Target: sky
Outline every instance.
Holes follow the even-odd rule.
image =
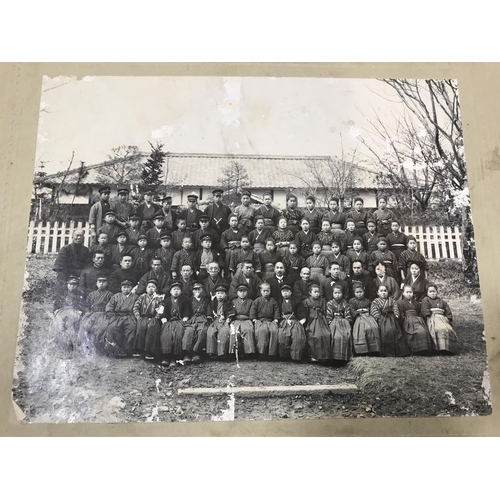
[[[54,78],[45,77],[42,88],[36,156],[36,165],[43,161],[49,174],[66,168],[73,152],[75,168],[82,161],[89,165],[105,161],[112,148],[124,145],[135,145],[146,152],[150,149],[148,141],[165,143],[164,150],[179,153],[286,155],[341,155],[341,141],[346,152],[358,146],[358,134],[366,132],[368,125],[364,116],[372,118],[376,112],[390,125],[403,110],[389,85],[372,79],[346,79],[250,77],[85,77],[80,80],[66,75]]]

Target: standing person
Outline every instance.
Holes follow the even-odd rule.
[[[103,222],[104,216],[111,208],[109,201],[111,190],[108,186],[103,186],[99,188],[99,200],[91,206],[89,214],[89,220],[88,220],[91,232],[91,235],[94,242],[96,241],[96,237]]]
[[[212,262],[216,262],[220,265],[222,265],[222,260],[219,252],[212,247],[212,239],[210,235],[206,234],[201,237],[201,247],[195,252],[193,260],[193,269],[196,275],[197,281],[202,281],[208,277],[207,267]]]
[[[126,230],[129,226],[129,217],[134,211],[133,204],[126,200],[130,191],[126,188],[120,188],[117,192],[117,200],[111,205],[116,214],[116,224],[121,228]]]
[[[424,265],[419,261],[409,263],[409,273],[404,282],[404,285],[408,285],[412,288],[414,297],[416,301],[421,302],[426,294],[427,287],[429,282],[424,276]]]
[[[230,214],[229,221],[230,228],[226,230],[222,233],[220,247],[225,259],[225,268],[227,274],[231,267],[231,262],[233,257],[241,246],[241,238],[247,235],[244,230],[238,227],[238,216],[235,214]],[[230,278],[229,274],[226,278]]]
[[[346,255],[350,260],[351,263],[357,260],[361,261],[365,271],[371,271],[371,260],[367,252],[363,250],[363,238],[358,236],[353,239],[353,248],[346,251]]]
[[[139,206],[136,211],[140,217],[142,221],[142,230],[146,232],[152,227],[152,221],[155,215],[160,209],[161,207],[157,204],[153,202],[153,191],[149,190],[144,193],[144,200]]]
[[[179,213],[179,218],[185,219],[187,232],[191,234],[199,229],[199,222],[200,218],[203,214],[203,212],[197,208],[198,196],[196,193],[193,192],[187,195],[187,208]]]
[[[294,241],[290,241],[288,253],[283,257],[283,262],[285,266],[286,274],[292,284],[293,284],[300,279],[300,272],[303,267],[305,267],[305,260],[302,256],[298,254],[298,250],[297,245]]]
[[[395,220],[395,215],[391,210],[387,208],[387,199],[384,195],[378,199],[378,209],[373,212],[372,218],[376,224],[376,229],[380,236],[387,237],[391,230],[391,225],[394,218]]]
[[[116,236],[116,243],[111,245],[110,248],[111,261],[112,269],[115,270],[119,268],[122,256],[126,254],[128,255],[132,252],[134,247],[130,247],[127,243],[127,234],[125,230],[119,230]]]
[[[172,259],[172,263],[170,271],[172,276],[174,280],[178,280],[180,275],[181,268],[185,265],[189,265],[193,270],[194,259],[195,255],[192,249],[192,240],[191,236],[185,236],[182,241],[182,249],[176,252]]]
[[[333,257],[332,246],[331,248],[332,243],[335,239],[331,231],[331,225],[329,219],[323,219],[321,222],[321,229],[317,235],[317,240],[321,245],[321,254],[325,256],[329,261]]]
[[[386,237],[379,237],[377,244],[377,250],[373,252],[370,256],[372,268],[374,268],[374,263],[378,262],[382,262],[386,265],[387,275],[392,277],[392,278],[396,279],[398,268],[399,268],[396,257],[392,251],[388,250],[388,245]]]
[[[404,250],[400,255],[398,261],[399,268],[401,273],[402,280],[404,281],[409,274],[409,268],[412,262],[421,262],[424,272],[422,277],[426,276],[428,269],[428,264],[425,258],[421,253],[417,251],[417,243],[416,238],[412,235],[407,235],[407,250]]]
[[[354,221],[351,217],[346,220],[346,228],[344,234],[345,234],[343,242],[344,244],[342,251],[345,252],[353,248],[353,241],[358,235]]]
[[[340,210],[340,201],[338,197],[334,196],[330,198],[328,205],[329,210],[324,217],[330,221],[331,231],[335,239],[340,241],[344,238],[345,216]]]
[[[281,259],[280,255],[276,251],[276,249],[274,241],[271,237],[265,240],[266,249],[259,254],[261,273],[262,271],[262,279],[265,280],[273,276],[274,274],[274,267],[276,263]]]
[[[223,232],[229,229],[229,222],[228,220],[231,213],[231,209],[222,203],[223,189],[215,189],[212,191],[213,197],[213,203],[210,203],[205,210],[205,215],[209,216],[209,227],[217,232],[220,238]]]
[[[169,276],[170,272],[173,258],[175,251],[172,246],[172,236],[168,233],[162,233],[160,236],[160,248],[154,252],[154,256],[160,258],[162,263],[162,267]]]
[[[289,247],[292,242],[296,243],[294,234],[291,230],[287,229],[287,221],[286,217],[282,215],[278,219],[278,229],[272,233],[272,237],[275,241],[278,253],[284,258],[288,253]]]
[[[194,251],[200,250],[202,246],[201,243],[203,237],[207,236],[211,237],[212,247],[215,250],[219,250],[220,246],[220,236],[216,231],[209,227],[209,218],[206,214],[202,214],[199,219],[200,228],[196,230],[193,234]]]
[[[380,329],[380,335],[383,354],[387,356],[398,357],[407,356],[411,354],[406,335],[400,326],[398,321],[399,317],[399,310],[396,303],[393,298],[388,296],[388,291],[386,285],[380,284],[377,291],[378,297],[371,302],[370,313],[378,322]]]
[[[129,226],[126,231],[127,231],[128,239],[130,246],[137,246],[137,241],[139,236],[144,233],[141,227],[141,220],[140,216],[136,213],[132,213],[129,217]]]
[[[237,287],[237,298],[233,299],[233,303],[235,314],[233,325],[235,329],[239,345],[241,345],[242,351],[245,355],[251,355],[255,354],[255,344],[254,325],[250,318],[250,313],[253,301],[248,298],[248,286],[243,284],[242,284]]]
[[[355,231],[358,236],[362,236],[367,230],[367,222],[370,217],[368,211],[363,208],[364,204],[364,200],[360,197],[356,197],[353,204],[353,208],[348,212],[347,217],[353,220],[355,224]]]
[[[142,276],[149,271],[151,258],[152,258],[154,251],[148,248],[147,249],[148,241],[147,235],[143,234],[138,237],[138,247],[131,247],[129,252],[133,259],[133,269],[137,272],[138,276]]]
[[[264,217],[260,215],[255,215],[255,228],[248,235],[249,241],[252,246],[255,253],[259,253],[265,250],[266,245],[265,244],[266,240],[271,237],[271,231],[265,227]]]
[[[238,217],[238,228],[243,229],[247,235],[249,234],[252,229],[254,225],[255,209],[250,205],[251,199],[251,192],[247,190],[243,190],[241,194],[241,204],[234,208],[234,212]]]
[[[363,245],[369,256],[373,251],[377,250],[377,244],[378,240],[382,235],[376,231],[376,223],[371,218],[367,222],[367,227],[368,231],[362,237],[363,241]]]
[[[226,273],[229,278],[233,277],[240,272],[242,264],[244,261],[248,260],[253,262],[255,272],[260,275],[261,271],[261,264],[259,254],[257,253],[251,248],[249,238],[248,236],[243,235],[241,238],[241,247],[237,250],[231,253],[228,272]]]
[[[61,291],[66,288],[67,281],[71,275],[77,276],[78,277],[90,261],[90,253],[88,248],[83,245],[84,239],[84,232],[78,229],[73,232],[73,237],[71,243],[62,247],[59,251],[52,269],[57,273],[56,280],[59,291]]]
[[[255,216],[262,216],[264,219],[264,227],[269,230],[270,236],[275,231],[278,225],[278,219],[280,216],[280,211],[272,206],[272,196],[271,192],[265,192],[263,195],[263,205],[262,205],[256,209]]]
[[[316,235],[320,232],[321,228],[322,214],[320,210],[316,206],[316,198],[312,195],[306,196],[306,208],[304,211],[304,217],[307,218],[310,224],[310,230]]]
[[[99,276],[104,276],[109,277],[110,273],[110,270],[104,267],[105,257],[104,252],[98,250],[93,254],[92,263],[83,269],[80,275],[80,283],[79,287],[86,297],[96,289],[97,280]]]
[[[116,213],[112,210],[108,210],[104,216],[104,221],[101,225],[98,231],[98,235],[104,233],[108,235],[108,243],[112,245],[112,244],[116,244],[116,240],[118,233],[122,231],[116,223]]]
[[[230,325],[235,316],[234,305],[227,295],[227,287],[224,285],[219,285],[216,289],[216,297],[211,302],[212,315],[214,319],[208,328],[207,333],[207,343],[206,352],[209,357],[213,359],[220,358],[227,358],[229,354],[230,335],[231,337]]]
[[[161,323],[160,318],[161,306],[163,302],[163,297],[158,294],[159,283],[154,279],[149,279],[146,284],[145,293],[140,296],[134,304],[133,311],[137,321],[136,333],[133,344],[133,357],[140,357],[144,356],[146,360],[152,361],[160,354],[160,339]]]
[[[163,195],[160,199],[160,201],[162,204],[161,212],[164,217],[164,229],[171,233],[176,229],[176,225],[177,215],[172,209],[172,196]]]
[[[350,259],[345,255],[341,253],[341,244],[338,240],[334,240],[331,245],[332,249],[332,253],[329,259],[330,263],[335,262],[339,264],[341,273],[340,274],[341,279],[345,279],[353,273],[351,273],[352,265]]]
[[[286,229],[290,230],[294,235],[299,232],[300,228],[300,222],[304,216],[303,212],[297,209],[297,196],[292,193],[288,193],[286,197],[286,208],[283,214],[287,220],[287,225]]]
[[[90,249],[90,253],[91,259],[98,252],[104,253],[104,267],[108,269],[112,268],[111,259],[111,251],[110,246],[108,243],[108,235],[105,233],[100,233],[97,238],[97,243],[91,245]]]
[[[455,354],[458,350],[458,342],[457,335],[452,326],[453,318],[452,312],[448,304],[443,299],[438,296],[438,287],[433,283],[428,283],[427,288],[427,295],[422,300],[421,314],[427,322],[428,329],[432,338],[434,349],[442,353],[449,354]]]
[[[396,258],[396,261],[398,261],[399,257],[404,250],[406,250],[407,244],[407,236],[400,229],[400,224],[398,220],[393,220],[391,224],[391,233],[388,234],[387,239],[389,250],[393,252]],[[400,276],[398,272],[396,279],[400,282]]]
[[[287,359],[291,358],[294,361],[301,361],[304,359],[307,342],[305,331],[303,326],[298,320],[297,309],[298,303],[292,296],[292,287],[287,283],[281,284],[281,296],[278,302],[280,307],[281,315],[280,321],[278,327],[278,354],[280,359]]]
[[[364,288],[360,283],[356,283],[354,287],[354,297],[349,300],[349,304],[354,322],[352,331],[353,343],[353,347],[355,355],[367,355],[380,354],[382,349],[381,347],[380,334],[378,323],[370,314],[370,308],[371,304],[364,294]]]
[[[338,361],[349,361],[352,357],[353,352],[351,331],[352,319],[350,307],[342,295],[342,287],[339,285],[334,285],[333,290],[333,297],[331,301],[327,302],[326,311],[326,319],[330,326],[332,345],[332,359]]]
[[[122,357],[127,357],[132,354],[137,325],[133,310],[135,303],[138,298],[136,294],[131,291],[135,283],[126,279],[120,282],[121,292],[114,294],[106,306],[105,310],[108,321],[108,325],[104,335],[104,343],[103,348],[105,352],[112,355]]]
[[[178,215],[176,223],[177,225],[177,230],[172,233],[172,245],[175,251],[178,251],[182,249],[183,240],[186,236],[191,237],[190,233],[186,230],[186,221]]]
[[[146,236],[148,237],[148,248],[154,251],[160,248],[160,240],[161,234],[165,232],[164,225],[165,222],[163,212],[159,212],[154,215],[153,220],[153,227],[146,232]]]
[[[262,281],[254,272],[254,267],[252,261],[244,261],[242,264],[241,273],[239,273],[231,280],[231,284],[229,290],[229,299],[232,300],[237,297],[237,287],[241,284],[247,285],[249,290],[248,295],[250,299],[254,300],[258,297],[259,293],[259,286]]]
[[[421,316],[421,303],[417,302],[413,297],[413,291],[411,285],[404,285],[403,292],[403,298],[397,302],[400,314],[400,320],[403,329],[406,334],[411,351],[415,354],[429,354],[432,349],[432,340],[426,324],[424,320]]]
[[[261,296],[254,300],[250,311],[250,318],[254,324],[255,328],[256,349],[256,353],[261,356],[272,358],[278,357],[278,324],[280,317],[279,307],[277,301],[271,297],[271,287],[267,282],[263,282],[259,285]]]
[[[310,228],[310,224],[308,218],[303,218],[301,221],[301,230],[296,233],[295,237],[295,241],[297,245],[300,254],[305,260],[313,254],[312,249],[312,244],[316,239],[316,235]]]

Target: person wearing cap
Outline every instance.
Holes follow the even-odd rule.
[[[99,188],[99,200],[91,206],[88,220],[91,231],[91,234],[94,240],[103,222],[105,213],[111,209],[109,201],[111,190],[108,186],[103,186]]]
[[[238,217],[238,227],[244,230],[247,235],[248,235],[254,226],[255,209],[250,205],[251,199],[251,192],[248,190],[243,190],[241,194],[241,204],[235,207],[234,212]]]
[[[153,227],[146,232],[148,239],[148,248],[155,250],[159,249],[161,245],[160,244],[160,238],[161,234],[165,231],[164,226],[164,221],[165,219],[163,213],[160,211],[154,215],[153,220]]]
[[[135,285],[134,281],[127,279],[120,281],[120,292],[114,294],[105,307],[106,316],[109,322],[102,340],[102,349],[108,354],[119,357],[127,357],[132,355],[135,338],[137,322],[133,309],[138,297],[132,290]]]
[[[167,232],[162,232],[160,235],[160,248],[154,251],[154,257],[160,258],[163,268],[169,277],[175,251],[172,245],[172,235]]]
[[[120,293],[121,289],[121,285],[122,281],[127,280],[131,281],[134,287],[137,285],[139,278],[137,271],[133,269],[133,258],[131,254],[123,254],[121,257],[120,268],[112,272],[110,276],[109,287],[110,290],[113,294]]]
[[[260,215],[255,215],[255,228],[248,235],[249,241],[252,246],[254,251],[258,254],[265,250],[266,245],[265,243],[267,239],[271,237],[271,233],[270,229],[265,227],[264,217]]]
[[[128,241],[131,246],[137,246],[137,241],[139,236],[144,233],[141,227],[141,219],[139,215],[135,212],[129,215],[129,227],[126,229],[128,237]]]
[[[86,344],[90,352],[93,352],[102,339],[108,324],[105,314],[105,308],[107,304],[111,299],[113,295],[108,289],[109,279],[107,274],[102,273],[97,275],[96,284],[93,290],[87,295],[86,304],[86,311],[81,320],[79,329],[80,337]]]
[[[109,278],[111,271],[110,269],[105,267],[105,255],[103,250],[96,250],[92,256],[92,263],[86,266],[82,271],[80,275],[80,287],[86,298],[91,292],[95,291],[98,277],[103,275]]]
[[[118,269],[120,266],[121,259],[124,254],[131,254],[133,247],[128,246],[128,237],[127,232],[123,229],[118,231],[116,238],[116,244],[112,244],[110,247],[111,261],[113,271],[114,270]]]
[[[307,340],[304,328],[298,319],[297,309],[298,303],[292,296],[292,286],[286,282],[280,285],[280,298],[279,302],[281,316],[278,326],[278,355],[280,359],[286,360],[291,358],[294,361],[301,361],[305,358],[306,350]]]
[[[142,222],[142,231],[148,231],[152,226],[152,221],[155,215],[161,208],[159,205],[153,202],[153,191],[146,191],[144,194],[144,200],[139,206],[136,211],[141,218]]]
[[[126,188],[119,188],[117,192],[117,200],[111,204],[112,209],[116,212],[116,223],[120,228],[125,229],[129,226],[129,219],[130,215],[134,212],[134,208],[132,204],[127,199],[130,191]]]
[[[222,268],[223,261],[219,252],[212,247],[212,237],[208,234],[201,236],[201,248],[195,252],[193,263],[193,270],[196,276],[199,281],[206,279],[208,276],[207,267],[212,262],[217,262]]]
[[[162,365],[172,368],[176,367],[176,361],[181,359],[182,355],[182,343],[185,332],[185,325],[188,321],[191,315],[189,299],[182,295],[182,284],[178,281],[172,281],[169,286],[169,295],[165,297],[163,304],[163,309],[161,316],[162,326],[160,336],[160,342],[161,354],[163,358]]]
[[[280,317],[280,313],[278,303],[271,295],[271,289],[269,283],[264,281],[259,285],[260,291],[260,296],[254,300],[250,312],[250,318],[254,324],[255,329],[256,349],[256,354],[266,357],[276,357],[278,354],[278,324]]]
[[[58,294],[54,302],[54,314],[51,326],[51,335],[55,338],[57,345],[64,349],[72,350],[80,346],[79,331],[79,325],[82,315],[85,310],[85,299],[83,294],[79,288],[79,278],[73,275],[68,278],[64,292]]]
[[[192,236],[193,237],[194,251],[200,250],[201,246],[201,241],[202,237],[206,236],[210,236],[212,243],[212,248],[219,249],[220,245],[220,237],[218,233],[213,229],[209,227],[209,218],[206,214],[202,214],[199,219],[200,228],[195,231]]]
[[[133,357],[140,357],[144,356],[147,361],[152,361],[160,355],[159,343],[160,339],[161,324],[160,317],[161,307],[163,303],[163,296],[157,293],[160,285],[158,281],[153,278],[149,278],[146,283],[145,289],[145,293],[139,296],[133,307],[133,312],[137,322],[136,332],[133,345]]]
[[[417,243],[416,238],[412,235],[407,235],[407,249],[402,252],[401,253],[398,260],[398,264],[401,276],[403,282],[409,274],[409,267],[412,262],[420,262],[423,267],[423,275],[425,278],[429,267],[427,262],[425,258],[417,249]]]
[[[236,274],[231,281],[229,291],[229,295],[230,301],[237,297],[237,287],[241,284],[247,285],[249,289],[248,293],[248,297],[254,301],[259,295],[259,286],[262,281],[254,272],[254,267],[253,262],[247,260],[242,263],[241,272]]]
[[[235,317],[232,323],[234,327],[236,334],[230,338],[229,352],[233,352],[236,346],[236,342],[238,342],[237,348],[239,353],[247,355],[255,355],[255,342],[254,327],[253,323],[250,319],[250,312],[253,301],[248,298],[248,285],[242,284],[236,288],[237,296],[233,301],[235,313]]]
[[[274,275],[266,279],[271,287],[271,296],[279,303],[281,299],[281,285],[286,284],[293,286],[293,281],[285,276],[285,267],[284,262],[280,260],[275,263],[274,268]]]
[[[226,285],[220,285],[215,289],[216,297],[212,300],[210,304],[212,312],[213,321],[209,326],[207,332],[207,342],[206,353],[212,358],[218,358],[222,359],[227,358],[230,353],[229,348],[231,333],[230,325],[235,316],[235,311],[232,301],[228,298]]]
[[[312,195],[308,195],[306,198],[306,208],[304,211],[304,217],[308,219],[310,224],[310,229],[314,234],[318,234],[321,229],[322,213],[316,206],[316,198]]]
[[[191,312],[191,317],[185,324],[185,330],[183,338],[183,343],[182,347],[185,354],[184,362],[192,362],[197,363],[201,361],[200,355],[206,346],[208,325],[212,319],[212,311],[209,299],[203,294],[204,290],[203,285],[199,282],[194,282],[192,288],[192,294],[190,306]]]
[[[161,264],[161,259],[157,257],[152,257],[149,264],[150,264],[151,269],[141,276],[138,283],[135,293],[140,296],[146,292],[147,285],[148,281],[154,279],[157,283],[157,293],[160,294],[168,293],[168,287],[171,280],[169,274],[165,272]]]
[[[179,213],[179,217],[185,220],[186,224],[186,228],[189,233],[194,233],[199,227],[199,219],[204,213],[196,207],[198,200],[198,195],[193,192],[187,195],[187,208]]]
[[[264,217],[264,227],[269,230],[271,236],[278,226],[278,220],[281,214],[281,212],[272,206],[272,192],[265,192],[263,195],[263,204],[257,208],[255,213],[255,217],[260,216]]]
[[[352,208],[346,215],[346,219],[348,218],[353,220],[355,224],[355,229],[356,235],[361,236],[367,231],[366,223],[370,216],[369,212],[363,208],[364,204],[364,200],[359,196],[354,199]]]
[[[151,259],[154,255],[154,251],[148,248],[148,239],[145,234],[141,234],[138,238],[138,244],[135,248],[131,246],[129,252],[133,259],[133,269],[137,272],[138,276],[142,276],[150,270]]]
[[[66,284],[70,275],[80,276],[81,272],[90,262],[90,253],[88,248],[84,244],[84,232],[77,228],[73,233],[71,243],[62,247],[59,251],[56,258],[52,269],[56,272],[56,279],[57,287],[59,291],[66,289]]]
[[[217,232],[220,238],[223,232],[230,228],[228,219],[231,213],[231,209],[222,203],[223,189],[215,189],[212,191],[213,197],[213,202],[208,205],[204,212],[209,218],[209,227]]]
[[[177,215],[172,209],[172,196],[168,195],[163,195],[160,199],[162,206],[161,212],[164,216],[164,228],[170,232],[172,232],[176,229],[176,225]]]
[[[299,232],[300,228],[300,221],[303,219],[304,215],[301,210],[297,209],[297,196],[291,192],[286,195],[286,208],[282,214],[287,218],[288,223],[286,228],[291,231],[294,235]]]
[[[105,214],[104,221],[99,229],[97,233],[97,238],[99,234],[104,233],[108,235],[108,244],[112,245],[117,243],[116,238],[119,232],[123,231],[116,223],[116,213],[112,210],[108,210]]]

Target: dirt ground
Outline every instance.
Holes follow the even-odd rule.
[[[13,387],[13,398],[24,413],[26,422],[153,422],[229,420],[310,419],[343,417],[364,418],[399,416],[431,416],[486,415],[491,413],[488,397],[489,380],[486,375],[486,350],[483,334],[483,321],[480,301],[469,294],[456,294],[445,297],[455,315],[454,325],[458,335],[460,352],[455,356],[396,358],[355,358],[344,367],[328,367],[309,364],[240,360],[239,366],[234,362],[212,362],[167,369],[136,359],[114,359],[91,353],[62,353],[50,337],[49,330],[53,299],[51,293],[53,274],[50,269],[53,258],[30,255],[27,261],[27,273]],[[210,387],[335,384],[354,383],[361,389],[357,393],[251,397],[178,395],[178,389],[188,387]]]

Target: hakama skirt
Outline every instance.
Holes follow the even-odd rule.
[[[104,311],[99,311],[97,312],[88,312],[84,314],[80,322],[80,338],[91,346],[95,347],[99,344],[102,344],[105,333],[108,326],[109,322]]]
[[[330,322],[331,340],[332,344],[331,346],[332,360],[348,361],[352,358],[353,352],[351,330],[351,326],[345,318],[337,316]]]
[[[278,355],[278,325],[273,320],[265,319],[257,320],[255,324],[256,352],[261,355],[276,356]]]
[[[295,319],[282,319],[279,324],[278,331],[278,356],[282,359],[290,359],[297,361],[304,359],[306,350],[307,340],[303,325]]]
[[[387,314],[389,315],[381,316],[379,321],[380,331],[380,336],[383,354],[387,356],[396,357],[408,356],[411,352],[404,332],[401,328],[394,314]]]
[[[356,319],[354,323],[352,332],[354,353],[357,354],[380,353],[382,350],[380,336],[379,326],[375,318],[366,313],[361,313]]]
[[[409,346],[412,352],[423,352],[432,350],[432,339],[424,320],[419,315],[406,313],[403,324],[403,328],[406,334]]]
[[[318,360],[323,361],[331,359],[331,332],[325,317],[322,313],[318,313],[307,325],[305,329],[306,333],[309,350],[309,356]]]
[[[180,319],[164,322],[161,328],[160,339],[161,353],[164,355],[178,357],[182,354],[182,342],[185,330],[184,322]]]
[[[229,354],[229,344],[231,333],[229,325],[225,321],[221,322],[217,319],[209,325],[207,332],[207,346],[206,350],[207,354],[212,355],[223,356]]]
[[[133,347],[136,335],[137,323],[135,316],[131,313],[130,314],[116,315],[110,319],[107,329],[104,336],[104,350],[108,353],[114,355],[128,355],[132,354]]]
[[[161,324],[160,320],[154,317],[141,317],[137,322],[136,334],[133,346],[134,353],[145,353],[149,355],[159,355],[161,350],[160,347],[160,340]]]
[[[238,350],[244,354],[255,354],[255,344],[254,325],[250,319],[242,320],[237,319],[232,322],[237,333],[238,341]],[[233,353],[235,340],[231,335],[229,351]]]
[[[199,355],[206,346],[207,340],[207,329],[208,329],[206,316],[202,315],[198,315],[192,317],[185,325],[185,329],[182,344],[182,349],[192,355],[194,354]]]
[[[79,324],[83,314],[79,311],[69,307],[65,307],[58,310],[54,316],[51,326],[51,333],[57,344],[64,349],[70,349],[78,346],[81,342],[79,331]]]
[[[458,342],[456,333],[451,326],[442,309],[438,311],[433,311],[431,315],[427,320],[429,332],[434,344],[434,348],[438,351],[443,351],[455,354],[458,349]]]

